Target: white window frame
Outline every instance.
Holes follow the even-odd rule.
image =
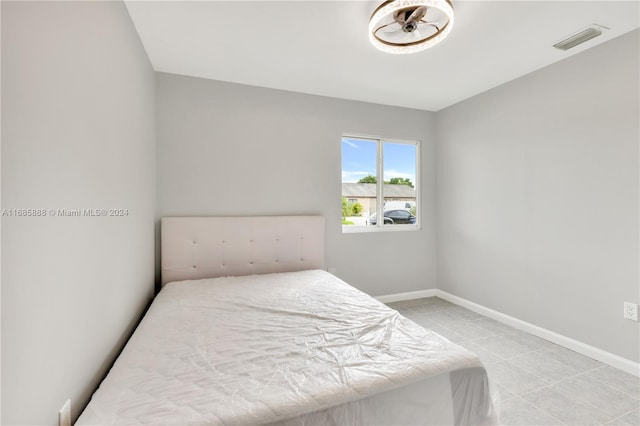
[[[383,149],[384,143],[393,143],[411,145],[415,146],[415,180],[414,184],[416,193],[416,197],[415,201],[416,205],[416,224],[404,224],[384,225],[384,219],[373,225],[368,224],[364,226],[358,225],[342,225],[342,233],[394,232],[411,231],[416,231],[421,229],[421,220],[422,210],[420,200],[420,140],[408,140],[350,133],[346,133],[341,136],[341,160],[342,158],[342,139],[349,138],[374,141],[377,145],[377,154],[376,175],[377,179],[376,188],[376,217],[380,217],[384,218],[384,200],[383,196],[384,174],[384,166]],[[341,161],[341,173],[342,171],[342,159]]]

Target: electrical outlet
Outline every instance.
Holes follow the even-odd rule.
[[[636,304],[628,302],[624,302],[624,318],[629,320],[638,321],[638,304]]]
[[[61,409],[60,409],[58,414],[59,426],[71,426],[71,422],[70,401],[68,398],[64,404]]]

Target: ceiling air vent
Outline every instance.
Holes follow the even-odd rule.
[[[593,24],[588,27],[554,44],[553,47],[562,50],[567,50],[572,48],[589,40],[601,35],[603,30],[608,30],[609,28],[597,24]]]

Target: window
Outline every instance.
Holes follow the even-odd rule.
[[[342,226],[343,232],[362,232],[386,230],[414,230],[419,228],[418,184],[419,180],[419,143],[415,141],[405,141],[345,135],[342,139]],[[377,220],[380,216],[384,220]]]

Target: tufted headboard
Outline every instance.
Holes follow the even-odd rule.
[[[260,217],[165,217],[161,219],[161,277],[162,285],[172,281],[239,275],[245,275],[295,271],[324,268],[324,216],[262,216]]]

